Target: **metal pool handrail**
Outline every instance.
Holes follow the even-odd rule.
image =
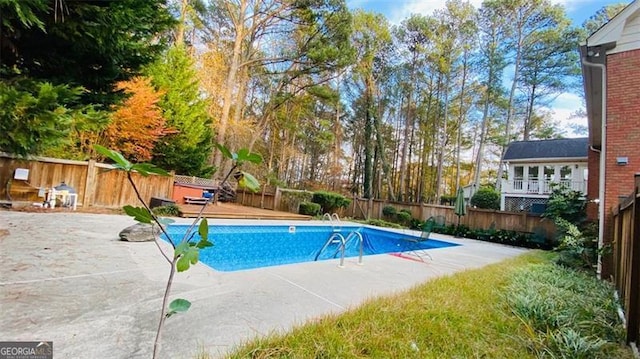
[[[346,245],[350,240],[357,237],[359,240],[359,254],[358,265],[362,265],[363,263],[362,259],[363,257],[363,238],[360,232],[356,231],[352,231],[346,238],[342,244],[341,248],[339,249],[341,252],[341,256],[340,263],[339,267],[344,267],[344,257],[345,253]]]
[[[324,212],[322,220],[324,221],[326,219],[331,223],[333,228],[333,232],[340,232],[341,230],[341,223],[342,223],[337,213],[331,213],[333,214],[325,213]]]
[[[317,254],[314,259],[315,262],[323,251],[335,240],[339,240],[341,245],[339,248],[344,248],[345,242],[345,240],[344,236],[340,233],[333,233],[326,242]],[[344,249],[343,250],[343,255],[344,253]],[[335,258],[335,255],[337,252],[334,255]]]
[[[358,265],[363,265],[363,238],[361,234],[357,231],[352,231],[346,238],[340,233],[336,232],[331,235],[320,250],[315,256],[314,261],[317,261],[320,255],[331,243],[335,243],[335,241],[339,241],[340,245],[336,251],[333,256],[334,258],[340,251],[340,262],[339,266],[340,268],[344,267],[344,260],[346,248],[347,243],[353,239],[353,238],[357,238],[359,241],[359,254]]]

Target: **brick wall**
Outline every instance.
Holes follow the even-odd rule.
[[[640,49],[637,50],[608,55],[607,60],[607,129],[605,187],[605,207],[606,213],[610,213],[610,209],[618,204],[619,196],[625,196],[632,192],[634,187],[634,174],[640,171]],[[616,157],[627,157],[629,163],[625,166],[621,166],[616,163]]]

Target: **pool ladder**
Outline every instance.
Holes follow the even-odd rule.
[[[342,223],[337,213],[331,213],[333,214],[325,213],[324,214],[322,219],[323,221],[327,220],[330,222],[333,228],[333,232],[340,232],[341,230],[341,223]]]
[[[321,253],[331,244],[339,244],[338,248],[332,257],[335,258],[338,253],[340,253],[340,262],[339,267],[342,268],[344,267],[344,260],[346,247],[349,242],[355,238],[359,241],[359,254],[358,265],[362,265],[363,263],[362,259],[363,255],[363,238],[361,234],[357,231],[353,231],[345,238],[342,234],[338,232],[334,232],[329,238],[320,250],[315,256],[314,261],[317,261]]]

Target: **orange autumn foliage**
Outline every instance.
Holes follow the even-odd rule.
[[[155,144],[161,137],[173,132],[167,126],[158,103],[162,94],[154,89],[149,79],[141,77],[135,77],[128,81],[118,83],[117,88],[126,92],[129,96],[117,110],[113,113],[111,122],[104,132],[103,140],[107,147],[120,151],[127,159],[138,162],[150,161]]]

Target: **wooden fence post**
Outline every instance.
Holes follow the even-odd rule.
[[[352,210],[351,218],[355,218],[356,210],[357,205],[358,205],[357,201],[357,197],[356,197],[355,193],[353,193]]]
[[[622,208],[620,204],[618,204],[616,213],[613,217],[614,233],[614,237],[612,242],[613,250],[612,252],[614,257],[613,260],[613,270],[615,277],[615,284],[620,294],[623,294],[622,287],[624,284],[622,280],[622,253],[623,231],[623,217]]]
[[[628,317],[627,324],[627,343],[637,342],[639,329],[638,322],[640,313],[639,310],[639,302],[640,296],[638,282],[640,279],[640,241],[637,236],[640,236],[640,203],[637,199],[639,190],[638,184],[640,181],[640,175],[636,174],[635,179],[636,186],[632,195],[633,199],[632,222],[633,220],[631,235],[631,254],[632,252],[631,263],[629,297],[629,308],[627,308]]]
[[[280,188],[277,186],[276,186],[274,198],[274,206],[273,210],[280,210],[280,203],[282,194]]]
[[[175,171],[173,170],[172,169],[169,173],[169,184],[168,196],[167,196],[164,198],[173,199],[173,196],[175,184]]]
[[[97,169],[95,165],[97,161],[90,159],[87,164],[86,175],[85,188],[84,195],[82,201],[83,207],[87,207],[92,206],[95,193],[96,181],[96,171]]]

